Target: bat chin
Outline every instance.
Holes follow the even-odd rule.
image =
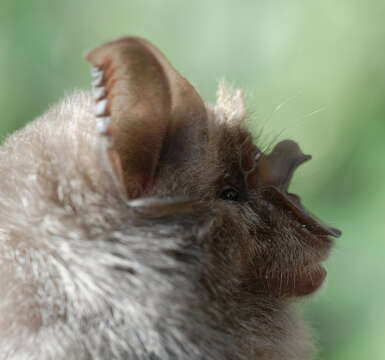
[[[327,270],[322,264],[318,264],[308,269],[304,270],[297,275],[299,275],[295,284],[294,284],[292,296],[300,297],[312,294],[322,287],[327,275]]]
[[[296,271],[283,273],[278,276],[270,278],[268,282],[268,286],[273,295],[279,297],[301,297],[313,294],[315,292],[321,288],[326,278],[327,274],[325,267],[321,264],[316,264]]]

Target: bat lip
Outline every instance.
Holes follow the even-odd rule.
[[[293,287],[291,296],[301,297],[313,294],[316,291],[321,288],[327,276],[327,271],[323,263],[327,260],[334,245],[334,241],[330,235],[317,236],[313,235],[312,237],[319,241],[313,241],[311,246],[318,252],[318,256],[312,257],[312,261],[305,266],[301,266],[296,270],[292,272]]]
[[[303,271],[300,276],[300,282],[298,286],[295,286],[293,295],[298,297],[303,296],[311,295],[312,294],[322,287],[327,276],[327,271],[323,264],[318,264],[308,269]]]
[[[320,263],[311,266],[307,266],[305,269],[279,274],[280,275],[269,279],[268,286],[276,297],[304,297],[312,294],[321,288],[327,276],[327,269]]]
[[[295,265],[286,269],[266,276],[268,287],[275,297],[303,297],[312,294],[322,287],[327,275],[327,270],[323,264],[328,258],[334,243],[328,236],[317,237],[313,236],[317,241],[312,243],[310,246],[313,252],[308,257],[309,261],[304,263]]]

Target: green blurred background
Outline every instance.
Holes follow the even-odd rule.
[[[313,154],[313,160],[298,171],[291,189],[300,193],[306,205],[329,224],[343,229],[343,237],[337,240],[335,253],[328,262],[329,275],[327,288],[317,297],[306,302],[303,306],[318,333],[322,359],[385,359],[385,233],[384,226],[385,204],[385,141],[385,2],[381,0],[302,1],[272,0],[229,1],[211,0],[180,1],[176,0],[84,1],[0,0],[0,138],[33,119],[74,88],[88,88],[90,82],[89,67],[82,58],[85,51],[105,41],[128,33],[148,38],[165,52],[174,65],[193,83],[208,101],[214,101],[217,81],[223,77],[231,83],[244,89],[248,106],[252,115],[252,126],[256,133],[263,127],[263,144],[288,137],[298,141],[306,153]]]

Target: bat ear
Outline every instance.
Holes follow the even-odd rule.
[[[93,90],[95,101],[95,115],[100,118],[101,133],[104,137],[102,144],[102,152],[112,174],[120,187],[130,199],[141,197],[153,187],[160,166],[177,166],[181,162],[187,162],[192,154],[191,144],[195,138],[201,142],[207,135],[207,115],[204,103],[192,85],[178,73],[159,50],[143,39],[132,37],[126,37],[101,45],[88,53],[85,59],[92,63]]]

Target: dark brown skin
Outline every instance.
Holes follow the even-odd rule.
[[[294,300],[315,292],[323,283],[327,272],[322,265],[333,245],[331,237],[338,237],[340,232],[323,224],[302,205],[299,197],[288,190],[295,168],[309,159],[292,140],[279,142],[269,154],[262,152],[245,126],[245,111],[241,91],[220,86],[215,106],[205,104],[193,86],[176,71],[161,52],[147,41],[136,37],[126,37],[104,44],[88,53],[86,59],[93,65],[94,95],[80,91],[65,99],[23,130],[9,137],[0,150],[0,313],[0,360],[28,359],[89,360],[175,360],[310,360],[314,351],[310,331],[297,315]]]

